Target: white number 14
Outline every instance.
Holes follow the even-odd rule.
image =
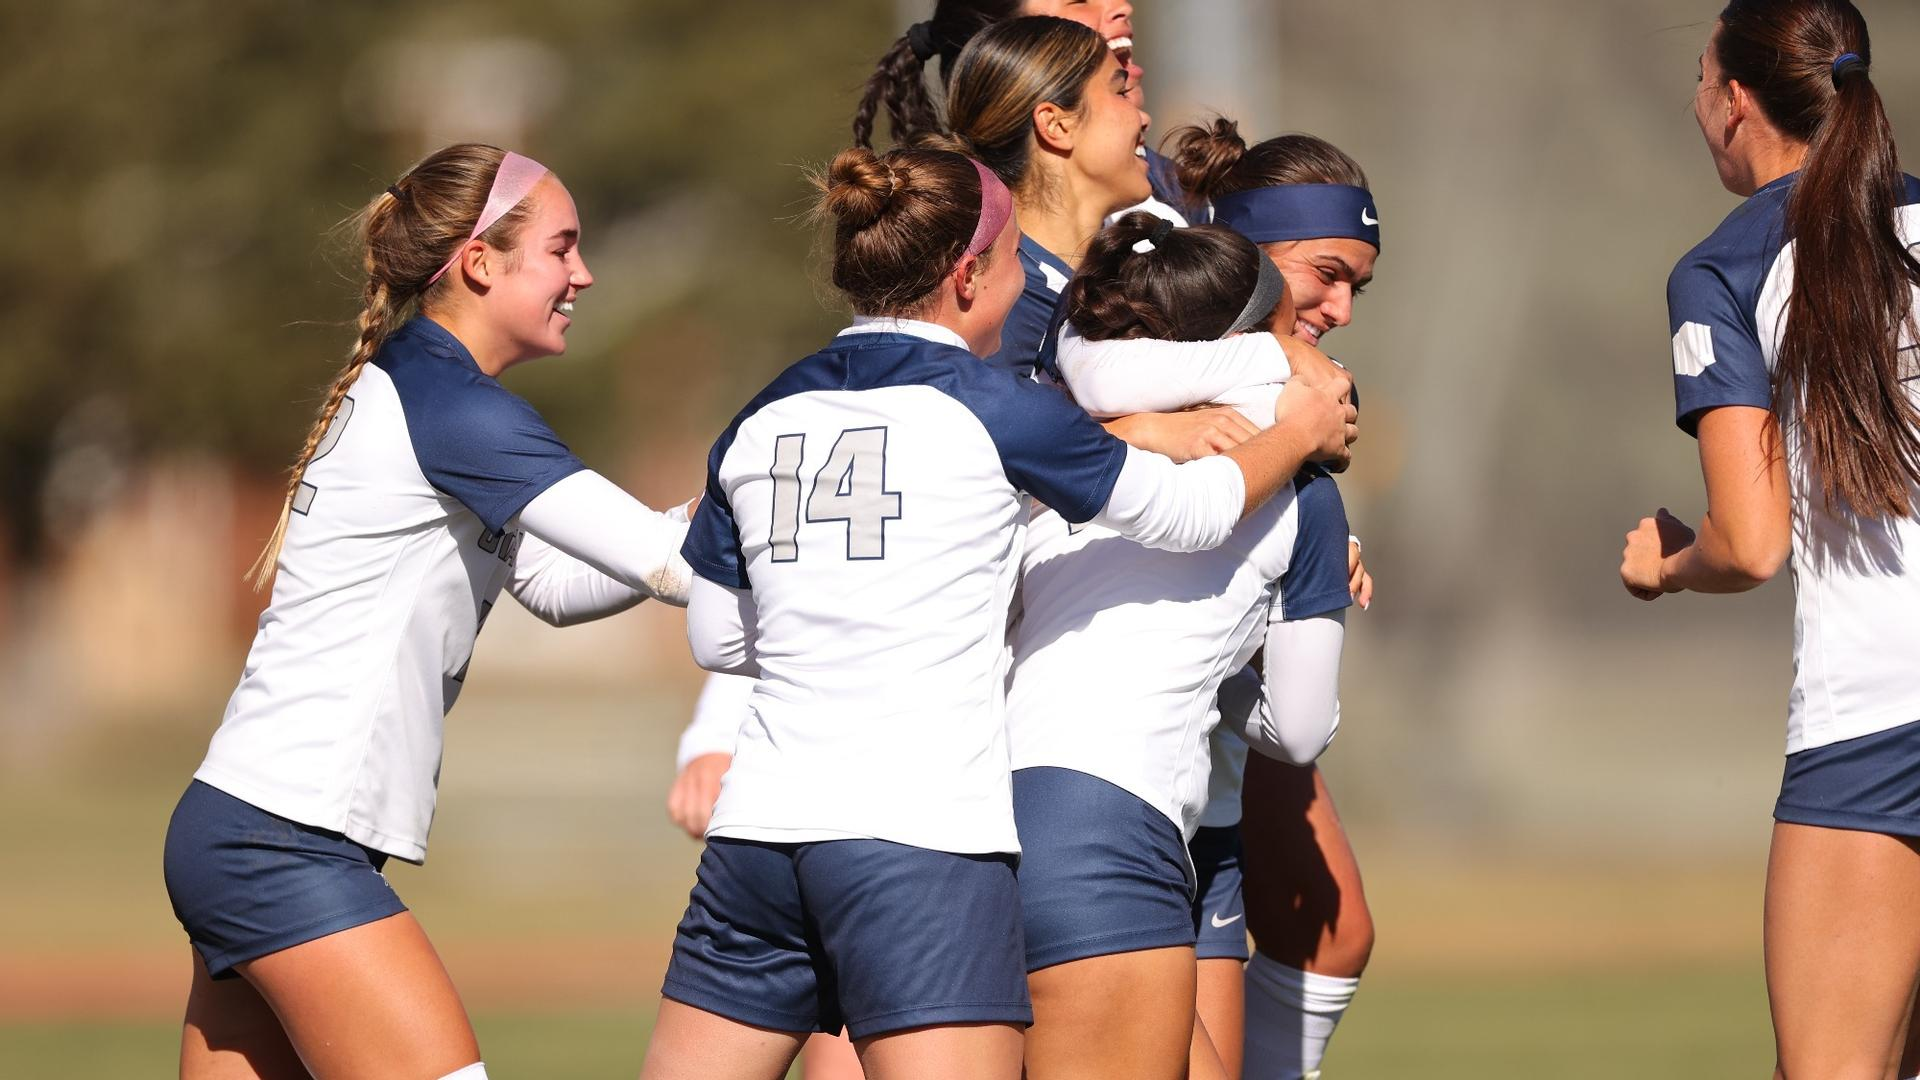
[[[887,427],[879,426],[843,430],[813,478],[812,490],[803,503],[806,522],[844,521],[847,525],[847,559],[852,560],[877,560],[885,557],[885,523],[901,518],[902,493],[886,489]],[[774,562],[791,562],[799,559],[798,537],[802,511],[801,475],[806,435],[790,434],[776,438],[774,461],[769,474],[774,482],[770,547]]]

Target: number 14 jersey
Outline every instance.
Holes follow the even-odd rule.
[[[898,320],[864,320],[821,351],[791,367],[749,403],[710,452],[708,485],[683,553],[696,574],[753,595],[755,650],[760,672],[708,835],[776,842],[874,838],[951,852],[1016,852],[1004,719],[1007,621],[1032,494],[1074,523],[1089,520],[1106,505],[1127,450],[1058,392],[990,367],[941,326]]]

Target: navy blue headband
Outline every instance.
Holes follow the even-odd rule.
[[[1256,243],[1329,238],[1352,238],[1369,244],[1379,251],[1381,245],[1379,221],[1370,192],[1360,187],[1330,184],[1290,184],[1265,187],[1219,196],[1213,200],[1214,222],[1228,227]]]

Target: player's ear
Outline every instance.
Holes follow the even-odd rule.
[[[1070,152],[1074,146],[1077,127],[1077,116],[1052,102],[1042,101],[1033,109],[1033,121],[1036,138],[1042,147],[1061,152]]]
[[[1728,110],[1723,137],[1730,141],[1740,124],[1758,114],[1758,107],[1747,87],[1737,80],[1727,79],[1724,87],[1728,98]]]
[[[979,256],[975,254],[968,254],[958,263],[950,274],[958,299],[964,303],[970,303],[976,299],[979,289],[977,278],[977,271],[979,267]]]
[[[476,238],[468,241],[463,247],[460,256],[463,271],[469,279],[482,288],[490,287],[493,283],[493,277],[499,266],[493,257],[497,254],[486,244]]]

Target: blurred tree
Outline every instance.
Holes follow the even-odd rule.
[[[570,359],[513,379],[584,452],[604,451],[682,403],[674,393],[610,393],[624,386],[674,386],[681,372],[700,371],[715,394],[699,405],[716,427],[725,404],[827,327],[815,290],[796,277],[811,236],[791,220],[807,192],[795,164],[824,161],[843,139],[853,93],[895,29],[885,0],[777,5],[721,0],[588,0],[539,7],[494,0],[435,5],[187,0],[159,5],[80,0],[61,5],[5,5],[0,30],[15,60],[0,71],[0,198],[16,214],[0,242],[0,341],[0,522],[13,557],[31,564],[58,549],[47,528],[48,478],[59,447],[73,445],[77,413],[123,427],[101,438],[134,454],[196,449],[229,456],[263,477],[289,461],[319,390],[348,345],[356,291],[354,252],[330,228],[436,144],[469,137],[508,142],[554,165],[578,198],[600,282],[584,303]]]

